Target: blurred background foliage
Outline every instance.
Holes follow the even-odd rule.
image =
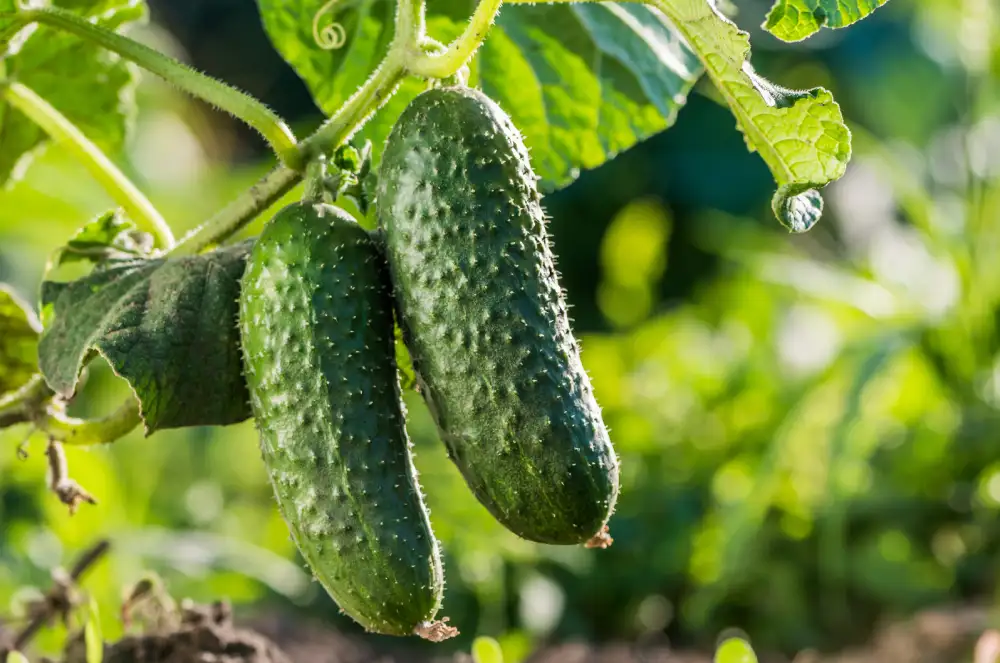
[[[448,586],[444,612],[464,633],[452,647],[467,649],[475,635],[494,635],[514,662],[544,640],[669,640],[676,644],[710,645],[725,627],[742,627],[760,650],[838,649],[864,639],[878,620],[946,602],[989,600],[996,584],[1000,538],[1000,10],[995,0],[895,0],[852,29],[823,33],[800,45],[782,45],[757,29],[769,2],[739,0],[736,21],[752,33],[757,70],[786,87],[826,86],[835,93],[854,132],[855,158],[845,178],[827,190],[828,215],[805,236],[787,236],[767,208],[774,185],[761,161],[747,152],[730,114],[707,94],[694,94],[676,126],[546,199],[551,231],[585,359],[622,462],[622,495],[612,525],[615,545],[602,552],[528,544],[507,533],[475,502],[445,455],[422,403],[409,397],[410,427],[436,533],[445,545]],[[151,568],[163,576],[174,594],[204,601],[227,595],[242,614],[273,610],[309,616],[357,632],[307,574],[274,507],[251,423],[239,426],[132,435],[107,448],[68,451],[72,474],[102,501],[71,516],[45,489],[43,445],[34,439],[26,462],[15,456],[26,430],[0,433],[0,613],[16,616],[30,585],[47,585],[48,569],[104,535],[113,538],[117,549],[87,582],[103,605],[118,605],[123,587]],[[147,76],[138,92],[140,110],[129,151],[116,157],[181,233],[232,198],[269,167],[254,135]],[[293,120],[301,134],[321,120],[301,84],[270,49],[250,0],[157,0],[141,38],[253,93]],[[110,202],[82,169],[54,150],[42,155],[22,182],[0,196],[0,280],[33,297],[47,255]],[[125,389],[108,371],[97,368],[74,410],[82,414],[108,411]],[[112,609],[104,609],[106,636],[121,630]],[[50,649],[61,642],[58,629],[39,641]]]

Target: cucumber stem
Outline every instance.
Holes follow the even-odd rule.
[[[141,192],[110,160],[106,155],[83,134],[75,125],[32,90],[20,83],[12,82],[3,87],[3,98],[37,125],[56,143],[63,147],[77,159],[116,201],[136,223],[153,234],[162,248],[169,249],[175,244],[171,229],[153,205]]]
[[[50,438],[69,445],[82,446],[111,443],[129,433],[142,422],[138,400],[132,395],[109,415],[95,419],[80,419],[66,416],[61,405],[54,402],[55,395],[41,375],[35,375],[29,382],[16,392],[0,400],[0,429],[21,424],[30,424]]]
[[[470,20],[462,34],[449,44],[445,52],[440,54],[431,54],[421,51],[412,55],[407,64],[407,69],[411,74],[422,77],[443,79],[453,76],[466,66],[485,39],[490,28],[501,7],[502,0],[480,0]]]
[[[326,194],[327,163],[324,155],[319,155],[309,163],[306,169],[305,184],[305,189],[303,197],[304,201],[312,203],[321,203],[324,201]]]
[[[44,410],[45,404],[53,398],[54,393],[48,386],[41,375],[36,374],[24,385],[17,390],[5,396],[0,399],[0,430],[13,426],[34,421],[40,411]]]
[[[107,416],[95,419],[81,419],[68,417],[60,411],[50,407],[45,417],[37,424],[39,429],[51,438],[71,446],[90,446],[114,442],[132,431],[142,422],[139,402],[134,396],[130,396],[113,412]]]
[[[356,92],[314,133],[297,146],[302,163],[306,163],[317,155],[331,152],[347,141],[396,91],[406,74],[406,63],[424,38],[424,0],[399,0],[395,21],[395,33],[388,53],[376,70]],[[171,255],[190,255],[199,253],[236,233],[298,184],[304,175],[299,171],[286,166],[279,166],[261,179],[250,189],[191,232],[171,251]]]
[[[298,184],[302,177],[302,173],[291,169],[286,166],[280,165],[263,177],[247,191],[188,234],[169,252],[171,256],[193,255],[221,242],[240,230]]]
[[[238,232],[261,213],[298,184],[302,178],[302,173],[280,165],[257,182],[254,186],[189,234],[171,251],[171,255],[190,255],[198,253]],[[302,154],[307,157],[332,150],[344,143],[395,91],[404,75],[402,52],[393,49],[373,75],[317,132],[301,143]]]
[[[303,164],[295,136],[283,120],[260,101],[134,40],[94,24],[68,11],[52,7],[0,13],[0,23],[8,25],[0,31],[0,52],[6,50],[7,44],[22,28],[32,23],[45,24],[73,34],[113,52],[162,78],[174,86],[223,110],[243,121],[261,134],[283,163],[294,169],[301,168]]]

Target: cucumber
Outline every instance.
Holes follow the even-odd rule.
[[[524,539],[553,544],[606,544],[605,526],[618,496],[618,463],[572,333],[544,223],[544,215],[526,147],[508,116],[483,93],[468,88],[452,87],[425,91],[409,104],[389,135],[380,167],[377,206],[379,228],[384,240],[404,339],[412,355],[418,383],[451,456],[479,501],[506,527]]]
[[[317,578],[345,613],[370,631],[390,635],[417,634],[439,640],[455,631],[432,620],[439,608],[443,590],[442,564],[411,458],[397,374],[392,297],[384,260],[374,239],[345,212],[327,204],[296,203],[283,209],[270,221],[253,248],[240,292],[240,323],[245,371],[265,462],[280,511],[287,522],[296,545]]]

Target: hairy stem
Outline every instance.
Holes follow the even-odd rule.
[[[410,50],[414,50],[420,43],[425,34],[426,29],[425,14],[425,0],[398,0],[394,21],[394,33],[392,45],[389,51],[396,51],[400,53]]]
[[[321,155],[310,162],[306,170],[305,183],[305,190],[303,196],[303,200],[311,203],[323,203],[326,192],[326,180],[328,175],[326,159]]]
[[[3,98],[35,123],[55,142],[72,154],[106,190],[137,224],[153,233],[162,247],[169,249],[174,245],[173,235],[168,225],[153,205],[123,173],[71,122],[31,89],[19,83],[9,83],[3,89]]]
[[[198,253],[224,240],[239,231],[301,181],[303,173],[281,166],[270,172],[250,189],[188,235],[171,251],[171,255],[189,255]],[[391,51],[383,64],[363,86],[314,134],[301,144],[302,153],[307,159],[331,151],[345,142],[394,92],[403,76],[402,57],[395,51]]]
[[[113,442],[135,429],[141,422],[139,401],[132,395],[112,413],[104,417],[93,419],[72,418],[65,415],[62,402],[55,399],[55,393],[50,389],[41,375],[36,375],[20,389],[0,400],[0,429],[20,424],[32,424],[35,429],[64,444],[76,446],[86,446]]]
[[[159,76],[176,87],[225,111],[245,122],[261,134],[281,160],[291,168],[301,168],[303,164],[294,135],[281,118],[255,98],[191,68],[147,46],[90,22],[68,11],[51,8],[26,9],[13,13],[0,13],[0,24],[8,24],[0,33],[0,53],[4,50],[12,37],[25,26],[32,23],[46,24],[73,34],[109,50]]]
[[[47,385],[41,375],[35,375],[24,385],[16,391],[0,399],[0,430],[12,426],[35,421],[41,412],[44,412],[46,405],[53,397],[54,393]]]
[[[304,174],[284,166],[277,166],[249,189],[187,235],[169,254],[176,256],[197,254],[235,234],[299,183]]]
[[[405,70],[403,53],[398,50],[391,50],[388,56],[363,86],[314,134],[303,142],[304,152],[311,157],[322,152],[334,150],[349,139],[396,91],[405,74]]]
[[[502,0],[480,0],[463,33],[450,44],[443,53],[433,54],[422,52],[412,55],[407,64],[407,70],[414,75],[431,78],[447,78],[453,76],[466,66],[483,42],[502,4]]]
[[[67,417],[64,413],[53,408],[37,424],[40,430],[56,440],[70,446],[90,446],[114,442],[134,430],[141,422],[139,403],[135,397],[130,397],[113,412],[105,417],[94,419],[80,419]]]
[[[321,154],[330,153],[349,139],[395,92],[406,74],[406,64],[424,37],[424,0],[399,0],[395,22],[396,30],[387,56],[365,83],[312,135],[299,144],[298,149],[302,162],[306,163]],[[235,234],[299,183],[304,175],[301,171],[280,165],[260,180],[249,190],[190,233],[171,251],[171,255],[191,255],[201,252]]]

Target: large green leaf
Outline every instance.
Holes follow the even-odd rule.
[[[701,66],[675,31],[658,11],[636,4],[597,3],[593,4],[509,6],[502,10],[492,33],[478,56],[478,84],[507,111],[524,135],[543,187],[549,189],[570,183],[582,168],[595,168],[621,151],[670,126],[690,89],[701,73]]]
[[[839,108],[828,91],[818,88],[806,91],[788,90],[775,85],[756,74],[749,62],[750,48],[749,38],[715,8],[714,4],[705,0],[654,0],[655,4],[666,14],[706,67],[706,71],[734,114],[751,151],[757,151],[770,169],[778,185],[772,204],[775,214],[786,227],[795,232],[802,232],[812,227],[821,216],[823,205],[818,190],[843,175],[851,154],[850,134]]]
[[[101,148],[112,151],[119,149],[125,140],[134,112],[134,102],[130,91],[135,82],[134,68],[117,56],[75,37],[46,26],[26,28],[7,47],[0,59],[0,71],[31,88],[74,123]],[[45,142],[45,135],[27,118],[7,105],[0,102],[0,184],[8,182],[24,169],[28,156]],[[49,4],[73,11],[110,29],[116,29],[145,16],[145,0],[59,0],[49,3],[35,0],[32,5]],[[2,12],[12,13],[16,8],[16,0],[0,0],[0,27],[5,23]]]
[[[885,4],[888,0],[776,0],[767,17],[764,27],[778,38],[789,42],[802,40],[816,33],[823,27],[834,28],[842,28],[857,22]]]
[[[23,386],[38,372],[37,362],[38,337],[42,329],[37,319],[26,303],[16,296],[8,286],[0,283],[0,397],[12,392]]]
[[[499,102],[523,132],[544,187],[549,189],[570,183],[582,168],[595,168],[615,154],[670,125],[702,68],[660,13],[640,5],[606,3],[601,5],[511,6],[502,10],[488,41],[474,62],[472,81]],[[309,86],[320,108],[331,114],[365,80],[386,51],[391,34],[391,3],[387,0],[340,0],[344,8],[334,15],[323,15],[322,26],[333,20],[344,27],[346,39],[341,49],[323,50],[314,39],[314,19],[326,0],[258,0],[265,26],[275,46]],[[475,5],[464,0],[442,0],[429,3],[428,32],[444,42],[456,36]],[[412,81],[383,109],[365,133],[378,146],[408,101],[423,88]]]
[[[137,395],[148,433],[165,428],[200,425],[226,425],[249,418],[248,395],[243,377],[237,326],[239,286],[252,240],[202,255],[167,259],[108,261],[84,278],[68,283],[44,282],[42,289],[43,316],[47,323],[39,347],[39,366],[51,389],[68,398],[75,392],[81,370],[91,352],[100,352],[119,376],[127,380]]]

